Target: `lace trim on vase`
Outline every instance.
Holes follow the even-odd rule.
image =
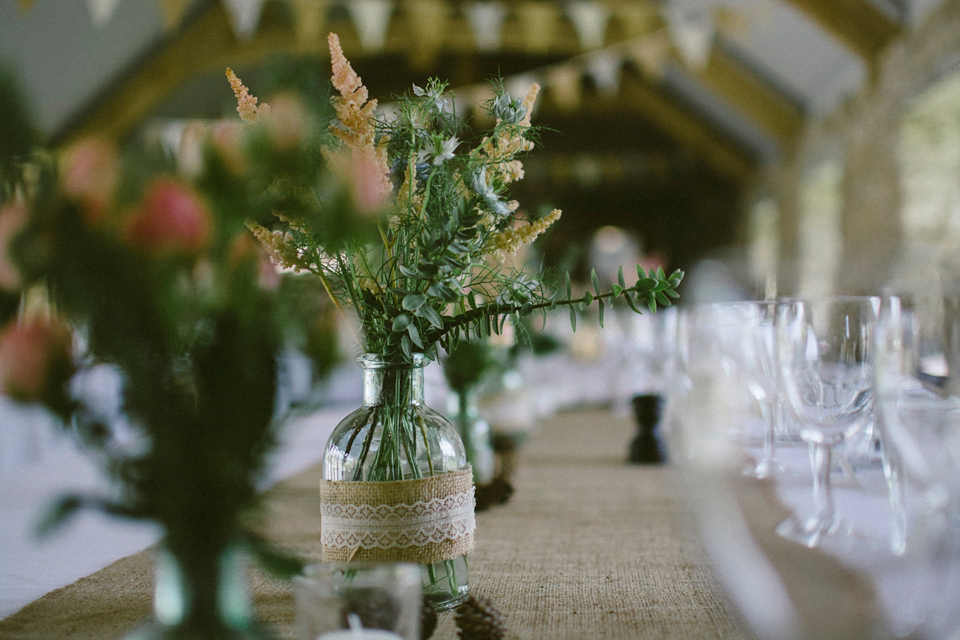
[[[323,544],[339,548],[404,548],[442,542],[471,535],[475,528],[474,508],[475,496],[472,486],[468,491],[426,501],[419,501],[413,504],[382,505],[325,503],[321,505],[322,527],[321,540]]]
[[[320,481],[322,559],[327,562],[366,561],[398,561],[428,564],[457,558],[472,550],[475,525],[474,511],[475,499],[472,472],[470,468],[417,479],[382,482]]]

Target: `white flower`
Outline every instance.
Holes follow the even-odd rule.
[[[428,158],[432,158],[432,164],[437,167],[447,160],[453,159],[455,150],[460,143],[455,135],[444,141],[441,137],[433,137],[430,142],[430,148],[424,149],[419,152],[417,159],[418,164],[422,162]]]
[[[433,109],[438,112],[446,110],[447,100],[443,98],[443,94],[439,89],[435,88],[424,89],[414,84],[413,87],[413,94],[419,97],[427,97],[433,101]]]

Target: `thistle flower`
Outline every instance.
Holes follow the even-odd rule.
[[[506,124],[518,124],[524,119],[527,113],[527,107],[524,106],[522,99],[511,99],[509,94],[503,93],[494,100],[492,110],[494,117]]]
[[[250,94],[248,90],[230,68],[226,68],[226,75],[238,101],[237,111],[244,122],[253,123],[257,121],[269,113],[270,109],[269,105],[265,104],[258,105],[258,99]]]

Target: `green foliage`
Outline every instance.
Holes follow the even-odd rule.
[[[29,115],[29,108],[13,72],[0,64],[0,114],[4,114],[0,118],[0,206],[8,201],[16,189],[23,186],[25,178],[25,167],[34,155],[41,137]]]

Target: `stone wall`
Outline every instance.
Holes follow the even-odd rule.
[[[775,198],[780,208],[780,249],[784,260],[779,277],[781,294],[797,293],[795,260],[800,253],[799,191],[805,172],[826,155],[838,154],[844,166],[842,223],[842,266],[835,280],[836,291],[846,293],[874,292],[904,269],[909,269],[911,259],[901,241],[901,201],[897,148],[900,119],[912,100],[944,75],[960,72],[960,0],[948,0],[941,7],[888,45],[875,66],[869,86],[825,121],[809,123],[796,145],[779,164],[768,169],[759,181],[758,190]]]

